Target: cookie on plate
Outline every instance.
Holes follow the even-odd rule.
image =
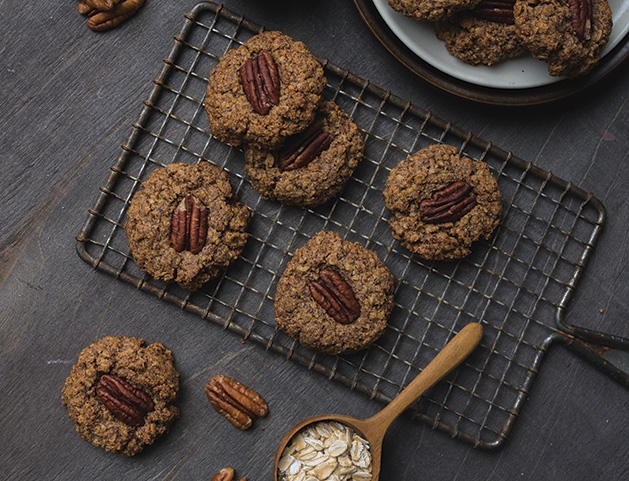
[[[393,305],[394,285],[393,276],[374,252],[357,243],[347,241],[332,231],[321,231],[295,252],[278,282],[274,300],[274,306],[277,326],[307,348],[316,351],[334,355],[352,353],[364,349],[373,343],[384,333]]]
[[[454,146],[435,144],[420,150],[398,163],[391,171],[385,185],[384,196],[385,204],[391,215],[388,221],[394,238],[410,251],[427,260],[455,260],[468,256],[472,243],[480,239],[488,239],[500,222],[501,210],[501,196],[498,185],[485,162],[472,160],[459,154]]]
[[[231,187],[228,173],[206,161],[195,165],[176,163],[152,172],[132,199],[128,211],[128,220],[125,226],[131,252],[135,261],[141,269],[156,278],[167,282],[174,281],[187,290],[195,290],[227,268],[241,254],[248,237],[246,230],[250,217],[249,208],[239,203]]]
[[[472,9],[478,4],[480,0],[388,0],[388,5],[396,11],[406,16],[420,20],[435,21],[446,19],[458,11]]]
[[[179,417],[179,409],[174,404],[178,396],[179,384],[179,372],[175,369],[172,353],[159,342],[148,345],[141,339],[122,336],[108,336],[99,340],[82,350],[62,389],[62,402],[81,437],[95,446],[103,448],[108,451],[128,456],[135,455],[161,435],[166,432],[173,421]]]
[[[474,9],[456,14],[448,19],[434,23],[435,31],[437,38],[445,42],[446,48],[450,54],[470,65],[492,65],[503,60],[520,56],[527,52],[526,48],[522,45],[514,24],[513,8],[512,4],[507,3],[503,9],[498,10],[492,7],[492,0],[482,0]]]
[[[272,151],[249,146],[244,147],[245,161],[245,169],[251,179],[253,187],[265,198],[279,201],[286,204],[312,207],[325,203],[339,193],[354,171],[362,156],[364,143],[358,128],[351,117],[333,102],[324,100],[320,104],[314,120],[306,130],[288,138],[280,148]]]
[[[533,56],[548,63],[548,71],[551,76],[580,77],[591,71],[600,61],[601,52],[607,44],[612,30],[612,12],[606,0],[516,0],[514,7],[515,24],[523,44]]]
[[[304,44],[280,32],[270,31],[258,34],[239,47],[228,51],[211,71],[204,101],[212,134],[219,140],[234,146],[249,144],[268,149],[276,148],[287,137],[306,128],[313,118],[326,83],[323,67]]]

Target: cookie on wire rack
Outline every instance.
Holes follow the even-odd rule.
[[[352,118],[332,101],[324,100],[320,104],[313,122],[303,131],[289,137],[280,148],[273,150],[260,149],[252,146],[244,146],[245,169],[255,189],[266,199],[277,200],[285,204],[307,207],[313,207],[323,204],[338,195],[354,171],[362,157],[364,142],[359,130]]]
[[[175,163],[156,170],[142,183],[142,188],[133,196],[128,211],[128,220],[124,226],[133,258],[140,268],[157,279],[169,282],[175,282],[185,289],[196,290],[209,280],[217,276],[237,259],[246,244],[248,236],[246,230],[250,217],[249,209],[239,202],[231,187],[228,173],[206,161],[193,165]]]
[[[397,164],[391,171],[386,181],[384,192],[385,204],[391,215],[388,221],[393,237],[407,249],[427,260],[458,260],[470,254],[473,242],[490,237],[499,224],[502,210],[500,190],[486,163],[474,160],[459,154],[456,148],[448,145],[434,144],[419,150]]]
[[[269,149],[276,148],[289,136],[305,129],[312,121],[326,83],[323,67],[305,45],[278,31],[268,31],[256,35],[237,48],[228,51],[211,71],[204,101],[211,132],[218,140],[234,146],[246,144]]]
[[[295,252],[278,282],[274,299],[274,306],[277,326],[296,340],[303,346],[314,351],[335,355],[354,353],[366,348],[376,341],[384,332],[393,307],[394,280],[391,273],[374,252],[355,242],[348,241],[331,231],[321,231]]]

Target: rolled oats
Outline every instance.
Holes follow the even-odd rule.
[[[284,450],[278,464],[278,477],[280,481],[370,481],[372,477],[372,467],[369,443],[346,425],[336,422],[323,421],[307,426],[295,435]]]

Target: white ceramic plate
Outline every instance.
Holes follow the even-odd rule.
[[[430,23],[414,20],[395,11],[388,5],[387,0],[373,0],[374,5],[386,24],[402,43],[406,45],[412,52],[424,61],[440,71],[457,79],[479,86],[498,89],[524,89],[538,87],[558,82],[563,79],[548,75],[546,64],[528,55],[504,61],[492,66],[471,66],[457,59],[448,53],[443,42],[436,38],[433,27]],[[603,52],[603,56],[609,53],[629,32],[629,2],[625,0],[608,0],[613,13],[613,29],[608,44]]]

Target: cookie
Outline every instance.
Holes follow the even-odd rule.
[[[280,145],[286,137],[305,129],[311,122],[325,86],[326,80],[322,66],[304,44],[276,31],[259,33],[239,47],[228,51],[211,71],[204,101],[212,134],[219,140],[234,146],[249,144],[262,148],[273,149]]]
[[[391,171],[386,181],[384,192],[385,204],[391,215],[388,221],[394,238],[410,251],[427,260],[457,260],[470,254],[472,243],[480,239],[488,239],[500,222],[501,210],[501,196],[498,185],[485,162],[472,160],[459,154],[454,146],[435,144],[420,150],[398,163]]]
[[[353,353],[366,348],[378,339],[384,332],[393,307],[394,283],[392,275],[376,254],[359,244],[342,239],[338,234],[330,231],[321,231],[295,252],[278,282],[274,299],[274,306],[277,326],[305,347],[314,351],[335,355]]]
[[[580,77],[591,71],[599,63],[601,54],[609,39],[612,29],[612,12],[606,0],[583,0],[579,1],[551,0],[517,0],[514,5],[514,13],[515,23],[523,45],[530,51],[533,56],[548,63],[548,71],[551,76],[564,76],[570,78]],[[576,9],[573,15],[572,9]]]
[[[166,432],[173,421],[179,417],[179,409],[174,404],[178,396],[179,384],[179,372],[175,369],[172,353],[159,342],[148,345],[141,339],[121,336],[108,336],[99,340],[82,350],[62,389],[62,402],[81,437],[95,446],[103,448],[107,451],[132,456],[154,442],[156,438]],[[126,410],[118,407],[120,402],[127,402]]]
[[[451,55],[470,65],[492,65],[503,60],[518,57],[528,52],[521,43],[513,21],[513,10],[504,20],[499,15],[491,19],[485,18],[484,10],[477,8],[468,12],[461,12],[444,21],[436,22],[434,26],[437,38],[445,42],[446,48]]]
[[[388,0],[388,5],[396,11],[406,16],[420,20],[435,21],[443,20],[451,16],[458,11],[472,9],[478,4],[480,0]]]
[[[206,161],[195,165],[176,163],[152,172],[132,199],[128,211],[128,220],[124,226],[134,260],[141,269],[156,278],[168,282],[174,281],[187,290],[195,290],[227,268],[242,252],[248,237],[246,230],[250,217],[249,208],[239,203],[231,187],[228,173]]]
[[[350,116],[332,101],[322,101],[318,109],[313,123],[304,131],[289,137],[281,148],[271,151],[248,146],[244,148],[245,169],[251,180],[253,187],[265,198],[279,201],[286,204],[313,207],[324,203],[339,194],[343,187],[354,171],[362,156],[364,143],[358,128]]]

